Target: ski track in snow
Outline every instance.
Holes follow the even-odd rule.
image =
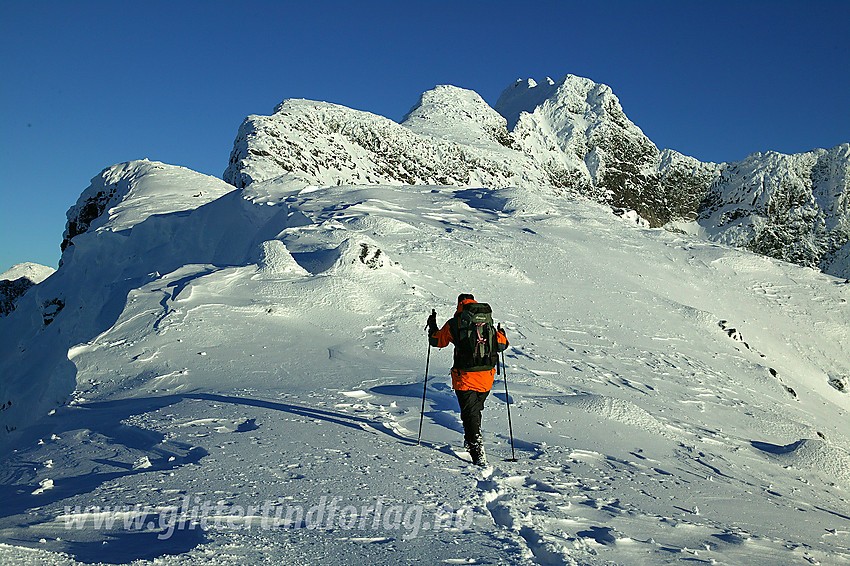
[[[20,432],[1,454],[0,562],[12,564],[142,563],[223,565],[252,563],[323,564],[430,562],[452,564],[793,564],[850,562],[847,455],[846,396],[828,385],[826,375],[841,369],[848,319],[838,307],[847,291],[823,275],[662,231],[635,229],[599,207],[578,201],[557,204],[559,214],[510,215],[494,204],[523,192],[424,187],[311,187],[299,190],[269,182],[252,192],[290,209],[291,225],[264,225],[278,252],[243,262],[215,262],[189,253],[185,265],[139,278],[106,328],[95,327],[69,350],[77,381],[72,403]],[[432,350],[421,446],[417,446],[426,347],[421,328],[434,305],[442,321],[451,315],[457,290],[469,290],[493,305],[513,344],[506,357],[517,462],[511,462],[503,381],[498,378],[486,406],[483,424],[490,468],[474,468],[460,447],[462,428],[447,376],[451,353]],[[257,507],[268,501],[307,507],[338,495],[342,506],[420,506],[426,522],[469,506],[473,521],[463,527],[412,531],[403,527],[312,528],[304,519],[260,529]],[[186,500],[213,503],[210,519],[224,525],[203,531],[185,514],[171,537],[158,538],[167,528],[153,518],[142,530],[122,528],[136,504],[158,510],[179,508]],[[90,509],[85,528],[65,529],[66,507]],[[131,506],[112,528],[94,528],[91,522],[111,517],[102,507]]]

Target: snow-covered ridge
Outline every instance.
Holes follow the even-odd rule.
[[[359,183],[449,184],[458,186],[525,187],[556,194],[584,194],[603,202],[634,209],[658,226],[679,213],[669,197],[679,189],[665,182],[658,150],[625,115],[610,88],[579,77],[567,76],[559,82],[524,90],[514,88],[500,99],[505,109],[491,109],[475,92],[444,85],[424,93],[401,124],[375,115],[325,103],[289,99],[277,107],[272,116],[249,116],[240,128],[224,179],[237,187],[283,174],[297,174],[316,184]],[[539,103],[541,87],[549,95]],[[506,128],[515,122],[512,132]]]
[[[77,235],[90,231],[105,229],[113,231],[124,230],[154,215],[171,213],[194,208],[211,201],[230,191],[232,187],[213,177],[198,174],[187,169],[147,160],[142,160],[115,165],[107,168],[91,180],[91,185],[83,191],[77,201],[67,212],[67,222],[62,245],[63,252]],[[184,179],[188,176],[193,178],[192,189],[188,189]]]
[[[714,240],[746,248],[765,255],[822,270],[833,275],[850,278],[850,144],[842,144],[829,150],[817,149],[806,153],[787,155],[774,152],[752,154],[741,162],[723,164],[718,178],[713,182],[701,204],[699,221]]]
[[[249,116],[240,128],[224,179],[238,187],[288,174],[299,176],[311,183],[322,185],[355,184],[426,184],[507,186],[523,182],[517,171],[525,172],[541,182],[543,175],[523,154],[512,154],[512,162],[505,163],[502,156],[483,148],[459,144],[450,140],[419,134],[386,118],[332,104],[302,100],[287,100],[276,108],[272,116]],[[410,119],[417,123],[419,115],[414,111]]]
[[[545,194],[580,194],[618,208],[632,209],[656,228],[672,221],[697,219],[711,237],[776,257],[823,269],[828,273],[850,278],[847,244],[848,168],[845,145],[829,150],[816,150],[820,158],[757,153],[741,163],[704,163],[669,149],[659,150],[626,115],[611,87],[571,74],[560,80],[520,80],[503,92],[493,110],[473,91],[442,85],[425,93],[400,124],[379,116],[330,104],[288,99],[270,116],[251,116],[241,125],[224,179],[237,187],[291,173],[315,184],[364,183],[416,184],[437,183],[456,186],[529,187]],[[783,185],[793,175],[797,201],[811,201],[792,210],[787,205],[745,209],[742,193],[754,190],[777,203],[788,201]],[[807,243],[789,251],[785,242],[802,235]],[[815,220],[828,228],[801,229],[799,224]],[[765,179],[758,190],[753,184],[753,175]],[[744,229],[728,220],[746,218]],[[776,160],[795,164],[775,167]]]

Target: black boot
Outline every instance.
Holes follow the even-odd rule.
[[[468,443],[468,450],[473,463],[474,464],[482,467],[487,465],[482,436],[478,435],[473,441]]]

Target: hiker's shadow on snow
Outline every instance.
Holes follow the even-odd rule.
[[[507,398],[511,399],[510,400],[511,405],[515,405],[516,401],[513,395],[512,394],[508,397],[503,393],[498,392],[494,392],[493,397],[499,400],[503,403],[505,403]]]
[[[54,540],[36,539],[31,545],[29,541],[16,540],[16,543],[45,550],[70,554],[75,561],[87,564],[127,564],[140,560],[152,561],[165,555],[178,555],[188,552],[206,540],[204,531],[200,526],[183,524],[177,528],[165,539],[166,530],[133,530],[123,529],[123,522],[119,521],[120,525],[119,530],[70,529],[63,530],[61,537]]]
[[[122,422],[134,415],[149,413],[189,399],[254,407],[284,412],[315,420],[319,420],[359,430],[383,434],[408,444],[414,444],[413,440],[400,434],[380,421],[340,412],[266,400],[209,393],[193,393],[156,397],[85,403],[61,409],[43,425],[34,427],[20,445],[33,447],[43,438],[87,435],[83,442],[90,445],[108,447],[103,457],[89,457],[77,463],[82,473],[64,477],[54,474],[52,488],[39,490],[41,483],[17,483],[37,466],[38,462],[22,459],[16,463],[3,466],[0,486],[3,490],[3,503],[0,507],[0,520],[50,505],[58,501],[93,491],[105,483],[129,476],[172,470],[188,464],[198,464],[208,453],[204,448],[166,439],[163,433],[127,425]],[[248,419],[232,432],[236,433],[257,430],[256,419]]]
[[[432,408],[443,411],[457,411],[458,407],[456,397],[448,384],[437,381],[430,381],[425,392],[426,402]],[[383,385],[370,388],[368,392],[378,395],[393,397],[399,397],[419,399],[421,400],[423,396],[423,386],[419,383],[411,384]]]
[[[203,530],[197,528],[177,528],[168,538],[160,539],[163,529],[95,529],[92,524],[82,529],[62,529],[62,536],[46,542],[43,528],[55,528],[56,511],[51,505],[94,491],[110,481],[153,472],[160,473],[191,464],[198,464],[209,453],[201,447],[168,440],[162,433],[122,423],[131,416],[156,411],[188,399],[231,404],[284,412],[315,420],[319,420],[375,434],[383,434],[409,445],[416,445],[414,440],[400,434],[380,421],[336,411],[266,400],[209,393],[190,393],[166,396],[86,403],[60,409],[49,419],[31,428],[19,446],[37,447],[38,439],[67,436],[84,438],[81,442],[104,449],[73,463],[81,473],[61,477],[61,466],[52,475],[52,486],[47,489],[41,483],[20,480],[26,477],[44,477],[45,473],[31,474],[40,464],[34,459],[21,459],[0,468],[0,488],[3,494],[0,510],[0,542],[67,553],[82,562],[128,563],[140,559],[152,559],[162,555],[186,553],[204,540]],[[237,433],[259,429],[255,419],[249,419],[232,432]],[[109,500],[103,504],[121,505],[122,501]]]
[[[440,382],[429,383],[426,393],[426,406],[424,415],[434,423],[456,432],[463,433],[463,428],[458,416],[458,403],[452,390],[447,384]],[[398,397],[422,399],[423,387],[419,384],[402,384],[398,385],[382,385],[371,388],[369,392],[378,395],[390,397]]]
[[[400,434],[380,421],[336,411],[266,400],[207,393],[197,393],[193,394],[179,395],[183,398],[225,403],[255,407],[285,412],[312,419],[324,421],[359,430],[376,431],[406,443],[414,443],[411,439]]]
[[[457,400],[454,392],[448,384],[438,381],[434,382],[429,381],[428,387],[425,391],[426,405],[425,416],[435,423],[463,435],[463,426],[459,419],[459,409]],[[423,393],[423,386],[417,382],[413,384],[383,385],[368,389],[370,393],[380,396],[409,398],[421,401]],[[540,445],[513,438],[513,447],[517,450],[528,453],[531,460],[539,458],[543,452]],[[447,455],[466,461],[454,452],[450,447],[443,444],[423,441],[422,444],[438,450]],[[505,393],[493,392],[492,397],[504,404],[506,398]],[[507,435],[495,434],[507,443],[509,439]],[[499,406],[487,404],[486,408],[495,409]],[[515,403],[514,395],[510,395],[511,403]]]
[[[15,483],[34,469],[39,463],[21,459],[15,464],[4,464],[2,468],[4,500],[0,510],[0,520],[34,509],[47,506],[57,501],[93,491],[104,483],[124,477],[153,472],[160,472],[199,462],[208,452],[202,448],[184,443],[165,440],[165,434],[121,423],[130,416],[159,409],[177,402],[174,397],[165,397],[82,404],[58,410],[54,416],[29,430],[28,438],[22,439],[21,446],[37,446],[41,438],[72,436],[80,438],[83,444],[108,448],[101,453],[114,455],[106,458],[91,457],[75,462],[81,474],[57,478],[60,467],[55,474],[38,474],[53,479],[52,488],[39,490],[40,483]],[[118,458],[117,453],[133,460],[128,462]]]
[[[403,435],[381,422],[366,418],[345,413],[279,402],[206,393],[184,395],[188,398],[256,407],[285,412],[313,419],[332,423],[363,431],[382,433],[399,441],[404,444],[413,446],[417,444],[413,439]],[[446,402],[446,406],[439,405],[438,410],[425,412],[433,421],[462,433],[462,426],[456,417],[446,410],[452,405]],[[401,396],[406,396],[419,386],[415,385],[381,386],[370,389],[374,393],[390,395],[394,393]],[[446,447],[423,439],[421,445],[443,452],[460,460],[464,460]],[[436,383],[435,390],[445,393],[445,389],[451,390],[447,385]],[[439,399],[447,396],[442,394]]]

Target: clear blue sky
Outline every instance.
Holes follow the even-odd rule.
[[[661,148],[671,148],[710,162],[739,160],[756,151],[800,152],[850,141],[850,1],[669,2],[605,2],[323,1],[296,2],[20,1],[0,1],[0,271],[24,260],[56,266],[66,212],[93,176],[114,163],[147,157],[221,177],[238,127],[247,114],[267,114],[286,97],[326,100],[400,120],[422,92],[440,83],[474,89],[491,105],[516,78],[579,75],[611,85],[629,117]]]

